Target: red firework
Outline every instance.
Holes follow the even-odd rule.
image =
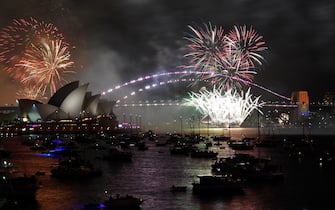
[[[198,69],[207,69],[210,71],[214,71],[221,65],[220,60],[220,54],[224,49],[224,31],[222,27],[217,28],[216,26],[212,26],[210,22],[208,25],[204,25],[205,27],[204,29],[200,28],[196,28],[189,26],[194,35],[188,38],[186,38],[189,42],[188,48],[190,49],[188,54],[185,55],[185,57],[190,57],[191,68]]]
[[[264,38],[261,36],[251,27],[248,29],[246,25],[242,25],[244,26],[234,26],[234,29],[229,32],[226,40],[228,44],[229,50],[230,50],[234,53],[237,54],[242,57],[248,61],[250,66],[255,66],[255,62],[259,64],[260,65],[262,65],[263,56],[259,53],[268,48],[264,44],[266,43],[262,40]]]
[[[69,60],[70,55],[69,48],[69,44],[64,41],[64,37],[54,25],[43,21],[39,21],[31,17],[28,20],[24,19],[13,20],[12,25],[3,28],[0,32],[0,60],[4,65],[4,70],[9,74],[11,78],[18,80],[24,84],[38,89],[41,94],[45,94],[48,88],[51,96],[56,90],[58,85],[62,85],[63,77],[63,73],[75,73],[72,71],[68,71],[67,68],[72,66],[73,62]]]

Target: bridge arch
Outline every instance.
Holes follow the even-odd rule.
[[[193,74],[197,75],[204,74],[212,74],[210,75],[229,77],[229,76],[222,74],[214,74],[213,72],[191,71],[174,71],[172,72],[165,72],[148,75],[143,76],[136,79],[130,80],[122,84],[117,85],[107,90],[102,92],[101,95],[111,94],[121,89],[138,83],[142,83],[154,79],[159,79],[163,77],[173,76],[179,76],[179,78],[165,81],[155,82],[138,89],[130,91],[128,94],[124,95],[116,100],[118,104],[122,99],[127,99],[130,97],[146,90],[149,90],[158,86],[167,85],[172,84],[178,82],[189,82],[191,83],[198,79],[191,78],[187,79],[185,77]],[[242,80],[243,83],[260,89],[264,91],[287,101],[291,101],[290,98],[278,93],[271,90],[265,87],[253,82]],[[232,78],[232,79],[241,81],[241,79],[237,78]]]

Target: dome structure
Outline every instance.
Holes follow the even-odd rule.
[[[88,84],[86,84],[77,88],[72,91],[65,97],[60,106],[60,109],[67,113],[70,118],[73,118],[80,117],[82,110]]]
[[[90,96],[86,96],[86,98],[85,102],[86,102],[84,106],[85,111],[90,115],[97,115],[99,113],[98,110],[98,106],[100,98],[100,94],[98,95]]]
[[[79,81],[75,81],[70,83],[69,83],[64,86],[58,90],[56,92],[53,96],[49,99],[48,104],[53,105],[57,107],[60,107],[65,98],[73,91],[79,87]]]

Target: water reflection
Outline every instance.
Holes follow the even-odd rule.
[[[25,205],[24,209],[35,209],[44,210],[59,209],[70,210],[83,209],[83,204],[98,203],[105,200],[108,196],[105,192],[123,195],[130,194],[141,198],[145,200],[141,206],[143,210],[157,209],[241,209],[319,209],[330,202],[326,197],[335,193],[334,170],[327,168],[320,168],[318,164],[313,164],[309,161],[304,160],[300,161],[289,158],[282,148],[257,148],[245,152],[256,156],[271,157],[274,162],[282,165],[285,172],[284,181],[272,183],[249,183],[244,189],[244,194],[229,196],[200,196],[192,194],[192,182],[197,181],[197,175],[207,175],[211,174],[212,159],[200,159],[184,156],[170,155],[170,146],[156,146],[153,141],[148,141],[149,150],[141,151],[134,148],[128,149],[133,153],[132,162],[111,162],[100,159],[102,151],[85,149],[85,157],[103,169],[103,176],[90,179],[70,180],[61,180],[50,176],[50,169],[58,165],[58,158],[36,155],[42,152],[31,150],[17,141],[8,141],[8,146],[13,151],[12,161],[28,174],[34,174],[38,172],[45,172],[45,175],[37,176],[38,181],[42,184],[36,195],[37,205]],[[231,156],[234,152],[226,145],[212,146],[212,150],[219,152],[219,157]],[[180,193],[172,193],[169,188],[173,185],[182,185],[187,186],[187,191]]]

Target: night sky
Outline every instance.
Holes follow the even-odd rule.
[[[63,33],[66,41],[76,47],[71,50],[71,58],[75,63],[74,69],[78,72],[70,80],[78,80],[82,83],[90,82],[89,88],[94,93],[99,93],[123,82],[135,79],[140,76],[167,71],[175,71],[181,65],[188,61],[183,57],[185,53],[185,37],[188,32],[188,25],[198,26],[210,22],[215,25],[222,26],[225,30],[229,30],[235,25],[252,25],[263,38],[268,48],[264,55],[265,61],[255,78],[256,83],[289,97],[292,91],[301,90],[308,90],[312,99],[320,99],[325,91],[334,91],[333,83],[335,74],[333,64],[335,40],[335,2],[331,0],[320,1],[264,0],[255,1],[247,0],[235,0],[231,1],[221,0],[210,1],[190,0],[103,0],[96,1],[80,0],[47,0],[43,1],[35,0],[7,0],[1,3],[0,14],[0,28],[11,24],[13,19],[33,17],[37,19],[52,23]],[[15,82],[11,81],[5,72],[1,70],[0,77],[1,92],[0,105],[15,103]]]

